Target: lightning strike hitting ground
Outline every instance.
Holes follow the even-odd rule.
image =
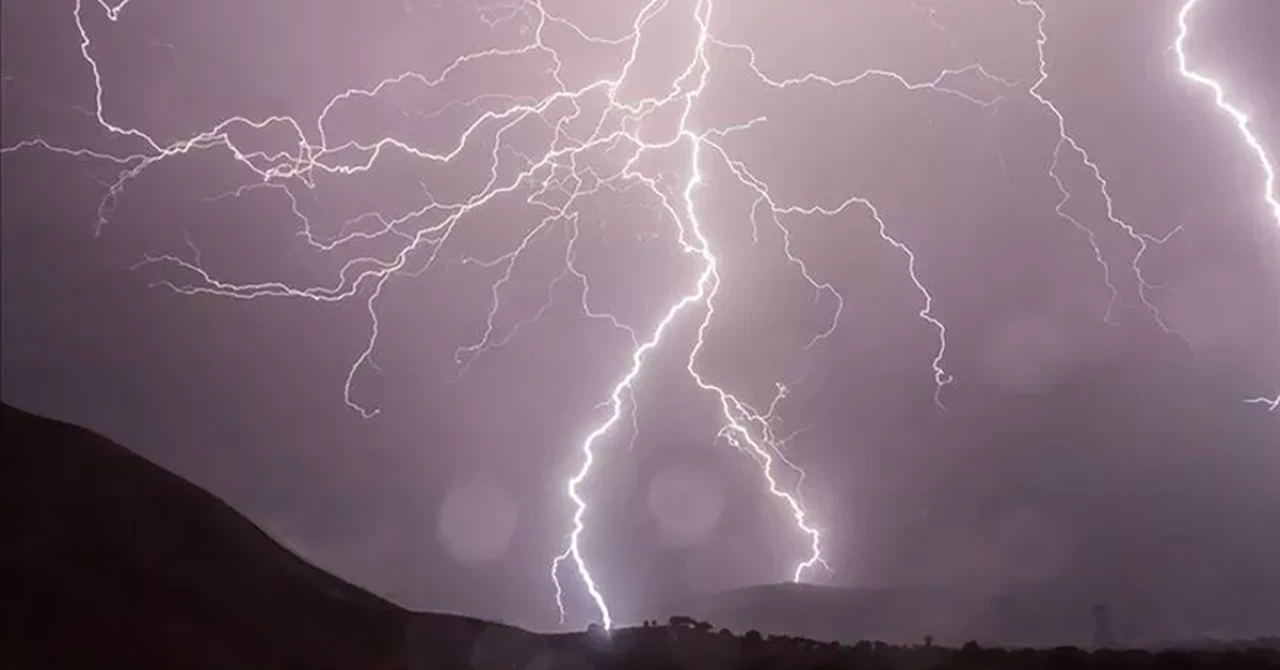
[[[1229,102],[1224,87],[1213,78],[1191,68],[1186,51],[1186,43],[1191,31],[1190,20],[1201,0],[1186,0],[1177,15],[1177,33],[1173,46],[1179,73],[1186,79],[1210,91],[1216,108],[1232,120],[1245,144],[1256,158],[1262,176],[1261,199],[1280,231],[1280,198],[1277,194],[1277,171],[1266,149],[1251,128],[1248,116]],[[1280,406],[1280,393],[1273,398],[1262,397],[1245,400],[1251,404],[1260,404],[1268,407],[1268,411],[1276,411]]]
[[[442,261],[442,251],[475,211],[514,196],[541,212],[516,245],[491,257],[466,256],[462,263],[499,273],[490,289],[486,322],[474,341],[456,348],[459,376],[482,355],[506,346],[519,331],[547,314],[564,284],[579,290],[578,310],[587,319],[604,323],[631,345],[630,361],[601,406],[605,416],[583,431],[580,467],[564,484],[574,514],[564,550],[549,566],[562,623],[567,615],[560,569],[571,563],[606,629],[614,624],[614,614],[584,555],[583,542],[590,506],[580,487],[593,473],[602,441],[629,414],[633,445],[638,431],[636,386],[651,357],[662,346],[680,346],[670,332],[686,319],[699,318],[685,367],[691,381],[717,401],[721,426],[717,436],[759,464],[766,491],[780,501],[805,539],[804,554],[791,575],[798,582],[819,567],[826,569],[820,529],[809,520],[799,491],[806,473],[782,451],[789,439],[777,435],[778,411],[789,390],[782,384],[764,412],[712,380],[700,366],[721,288],[720,260],[711,244],[695,197],[710,164],[721,167],[754,196],[749,223],[755,236],[763,223],[779,229],[784,257],[816,295],[830,295],[836,303],[827,326],[811,338],[808,347],[819,345],[839,327],[845,301],[832,284],[817,277],[792,247],[791,219],[862,211],[874,221],[881,239],[903,256],[907,278],[921,297],[918,315],[938,336],[931,367],[938,407],[944,387],[954,381],[944,367],[948,330],[933,312],[934,299],[918,271],[916,253],[890,231],[890,224],[870,200],[851,193],[836,207],[782,201],[723,141],[732,134],[748,132],[766,118],[728,127],[695,128],[693,111],[715,68],[743,67],[759,82],[777,92],[812,86],[844,89],[875,79],[886,80],[911,93],[951,96],[988,109],[1022,90],[1055,117],[1059,134],[1049,171],[1061,196],[1055,211],[1088,237],[1111,294],[1106,320],[1122,296],[1092,229],[1063,210],[1072,195],[1057,171],[1068,147],[1089,170],[1106,203],[1106,218],[1138,244],[1131,263],[1141,301],[1163,327],[1138,264],[1150,246],[1167,240],[1140,233],[1115,214],[1108,184],[1097,164],[1068,131],[1062,112],[1039,92],[1047,77],[1045,13],[1036,0],[1013,0],[1038,12],[1038,78],[1029,86],[994,75],[977,63],[943,71],[931,80],[914,82],[893,71],[871,70],[843,79],[812,72],[788,78],[770,76],[751,46],[721,40],[713,33],[713,0],[651,0],[639,10],[625,36],[601,37],[548,10],[539,0],[524,0],[475,10],[489,28],[519,21],[529,41],[523,46],[474,52],[456,58],[432,77],[412,71],[336,95],[323,106],[311,128],[290,116],[228,117],[200,134],[165,145],[138,129],[111,122],[103,105],[104,79],[85,23],[84,0],[76,0],[73,12],[83,58],[95,83],[92,116],[102,129],[140,144],[136,153],[124,154],[65,146],[37,137],[0,149],[4,155],[30,148],[116,165],[121,169],[100,203],[96,228],[100,233],[129,184],[149,168],[169,158],[214,148],[224,150],[255,179],[217,198],[239,198],[260,190],[283,197],[307,244],[319,252],[333,252],[370,241],[394,241],[400,246],[390,257],[358,256],[347,260],[329,285],[296,286],[285,282],[233,283],[205,268],[199,248],[186,236],[189,259],[175,254],[146,256],[136,267],[154,267],[187,276],[188,280],[160,279],[157,284],[183,294],[207,294],[239,299],[296,298],[329,303],[364,298],[370,324],[369,337],[348,371],[343,388],[345,402],[367,419],[379,411],[354,399],[353,383],[360,370],[377,369],[374,356],[379,338],[379,297],[392,277],[422,275]],[[675,225],[677,246],[701,267],[693,284],[668,303],[655,325],[632,325],[594,304],[589,276],[579,267],[579,206],[605,191],[647,199],[657,220]],[[449,102],[446,108],[471,110],[476,114],[448,151],[432,153],[394,136],[368,141],[331,142],[328,120],[334,110],[355,100],[371,100],[402,86],[439,87],[465,67],[484,61],[513,58],[544,59],[553,90],[542,97],[490,94]],[[347,220],[335,237],[317,234],[297,192],[317,188],[316,176],[343,177],[370,171],[382,157],[397,153],[432,165],[449,165],[485,139],[492,142],[487,183],[461,199],[445,200],[425,189],[420,207],[398,212],[373,210]],[[696,30],[685,64],[662,95],[627,101],[621,91],[639,68],[640,48],[659,16],[679,9]],[[504,330],[499,325],[503,294],[532,245],[564,236],[563,268],[550,282],[537,311]],[[573,89],[562,76],[566,58],[548,42],[546,31],[553,26],[590,45],[625,49],[628,57],[613,75]],[[250,151],[232,138],[233,130],[285,129],[296,141],[296,152]],[[1183,74],[1216,90],[1219,107],[1232,114],[1273,178],[1270,166],[1242,116],[1224,102],[1220,86],[1186,69],[1182,46],[1192,0],[1182,9],[1178,48]],[[518,125],[540,122],[555,135],[540,153],[528,154],[503,141]],[[680,184],[644,172],[640,159],[660,154],[682,157]],[[644,136],[643,123],[665,110],[679,110],[678,125],[661,139]],[[1004,91],[994,99],[971,95],[958,87],[961,76],[976,77]],[[617,169],[588,165],[587,157],[608,152],[626,154]],[[107,20],[117,23],[130,0],[113,5],[96,0]],[[778,462],[797,476],[792,488],[779,483]],[[1269,178],[1267,197],[1278,217],[1280,213]],[[585,120],[593,127],[584,134],[569,130]],[[931,11],[924,16],[935,29],[946,32]],[[520,166],[511,177],[502,174],[513,160]],[[1280,398],[1252,400],[1277,407]],[[433,216],[439,221],[413,228]],[[598,99],[603,109],[589,112]]]

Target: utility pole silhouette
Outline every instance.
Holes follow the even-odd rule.
[[[1094,621],[1093,638],[1093,646],[1096,648],[1112,648],[1115,644],[1115,640],[1111,627],[1108,612],[1108,608],[1106,604],[1095,604],[1092,608],[1092,612]]]

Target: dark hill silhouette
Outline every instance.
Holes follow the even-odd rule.
[[[105,667],[173,669],[399,668],[428,653],[443,667],[461,666],[476,655],[475,640],[486,639],[488,648],[522,647],[514,641],[532,637],[518,630],[462,617],[407,612],[305,562],[214,496],[101,436],[79,427],[31,415],[4,404],[0,468],[0,507],[3,511],[3,630],[0,634],[0,667]]]
[[[1280,654],[1245,642],[1219,651],[1086,653],[1077,649],[1008,652],[969,645],[959,650],[930,646],[900,647],[864,642],[849,646],[755,632],[738,636],[694,618],[612,632],[536,635],[519,629],[460,616],[407,612],[321,570],[289,551],[218,498],[90,431],[5,406],[0,443],[0,516],[5,534],[0,549],[0,668],[22,670],[61,668],[126,668],[130,670],[610,670],[835,670],[839,668],[1097,668],[1216,667],[1244,670],[1280,667]],[[770,598],[767,589],[738,597]]]

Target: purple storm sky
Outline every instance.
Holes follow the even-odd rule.
[[[12,0],[2,11],[3,396],[6,402],[94,428],[214,492],[314,562],[409,607],[463,612],[545,629],[559,625],[550,562],[566,549],[575,509],[565,482],[583,467],[583,441],[606,424],[578,493],[590,504],[579,546],[616,619],[632,619],[656,603],[711,590],[787,580],[812,551],[785,498],[770,494],[753,449],[770,456],[777,485],[821,532],[822,560],[801,576],[819,584],[979,589],[990,594],[1062,581],[1100,590],[1138,579],[1203,600],[1280,589],[1280,515],[1280,413],[1244,400],[1280,393],[1280,221],[1263,200],[1264,173],[1232,120],[1177,70],[1175,0],[755,2],[720,0],[473,2],[131,1],[117,11],[92,1]],[[1186,47],[1194,67],[1220,80],[1264,147],[1280,147],[1280,4],[1267,0],[1200,0]],[[601,617],[570,559],[559,572],[570,627]],[[1104,181],[1060,135],[1056,111]]]

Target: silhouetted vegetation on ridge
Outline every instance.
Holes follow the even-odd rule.
[[[685,615],[608,632],[597,626],[578,634],[538,635],[509,626],[464,617],[406,611],[314,567],[287,550],[214,496],[87,430],[4,407],[0,458],[0,500],[6,532],[0,567],[5,599],[0,607],[0,669],[113,668],[168,670],[721,670],[917,670],[1033,668],[1219,668],[1234,670],[1280,668],[1280,638],[1267,638],[1244,643],[1196,642],[1197,649],[1158,651],[1087,651],[1071,647],[1043,650],[985,649],[973,642],[958,649],[936,646],[930,638],[908,647],[872,641],[844,644],[746,630],[741,635]]]
[[[723,629],[716,631],[711,623],[674,615],[665,626],[649,621],[642,627],[619,629],[607,633],[598,628],[581,635],[560,636],[559,650],[578,649],[564,656],[579,664],[564,667],[621,670],[833,670],[842,669],[859,670],[982,669],[986,670],[1056,668],[1203,668],[1246,669],[1280,668],[1280,649],[1275,638],[1225,643],[1215,650],[1086,650],[1074,647],[1046,649],[985,648],[973,641],[958,648],[939,647],[926,640],[915,646],[892,645],[877,641],[862,641],[852,645],[787,636],[766,635],[754,630],[738,635]]]

